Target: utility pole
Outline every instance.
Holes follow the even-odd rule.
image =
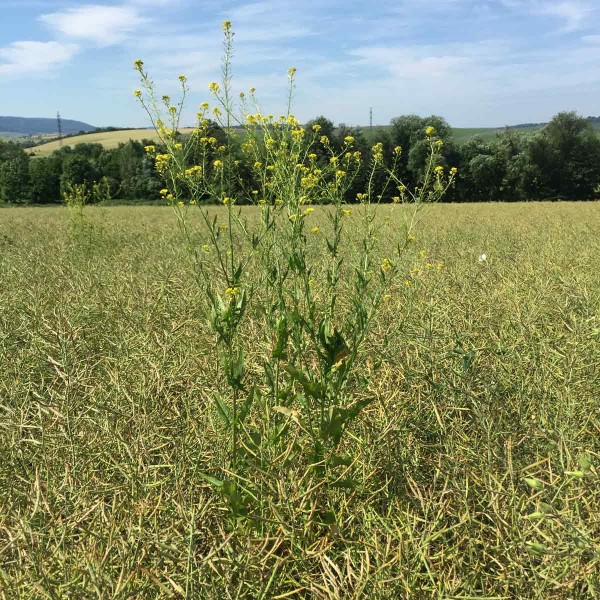
[[[371,106],[370,108],[370,128],[371,132],[373,128],[373,110]]]
[[[62,141],[62,121],[60,115],[60,114],[57,110],[57,125],[59,142],[59,146],[62,147],[63,142]]]

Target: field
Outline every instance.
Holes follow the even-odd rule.
[[[102,144],[106,149],[116,148],[119,144],[124,143],[130,140],[139,141],[147,139],[157,141],[158,138],[155,129],[136,129],[132,130],[122,130],[88,134],[69,137],[62,140],[62,146],[73,146],[79,143],[97,143]],[[48,156],[61,147],[61,143],[58,139],[30,149],[37,156]],[[181,132],[185,133],[192,130],[183,128]]]
[[[0,598],[279,598],[586,599],[600,596],[600,203],[438,205],[427,209],[404,268],[420,270],[411,286],[399,283],[378,316],[368,339],[350,392],[372,401],[344,439],[344,450],[356,459],[347,468],[360,484],[349,492],[342,485],[320,491],[338,507],[337,520],[316,530],[303,527],[315,509],[298,495],[303,461],[287,462],[272,490],[279,512],[260,534],[228,517],[221,497],[203,476],[222,465],[227,441],[211,396],[223,387],[203,297],[195,282],[188,254],[171,209],[160,207],[88,207],[77,218],[65,208],[12,208],[0,212],[0,556]],[[250,373],[259,373],[266,349],[258,345],[260,315],[249,314],[244,334]],[[116,144],[135,132],[102,133]],[[378,219],[397,218],[392,208],[381,207]],[[319,223],[323,208],[309,216]]]
[[[121,143],[133,140],[137,141],[147,139],[157,141],[157,135],[154,129],[137,129],[135,130],[127,130],[85,134],[80,136],[75,136],[63,139],[63,146],[73,146],[79,143],[101,143],[106,149],[115,148]],[[460,144],[476,136],[489,141],[493,140],[497,134],[502,132],[503,128],[453,128],[454,139]],[[55,140],[30,149],[37,156],[48,156],[61,147],[59,140]],[[388,127],[375,126],[373,132],[383,131]],[[529,132],[538,130],[537,127],[517,130]],[[369,136],[377,137],[366,128],[364,128]],[[184,128],[182,132],[191,131]]]

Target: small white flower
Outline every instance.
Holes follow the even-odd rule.
[[[487,256],[484,252],[484,254],[480,255],[478,260],[480,261],[478,262],[486,262],[487,260]]]

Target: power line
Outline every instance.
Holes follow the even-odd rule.
[[[58,132],[59,146],[62,147],[62,121],[60,116],[60,112],[57,111],[57,126]]]

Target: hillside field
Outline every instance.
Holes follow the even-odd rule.
[[[138,141],[148,139],[156,142],[158,138],[156,132],[152,129],[140,129],[138,130],[126,130],[88,134],[66,138],[62,142],[62,146],[73,146],[79,143],[100,143],[106,148],[114,148],[130,139]],[[456,142],[462,143],[473,137],[478,136],[487,140],[493,140],[497,134],[502,132],[503,128],[453,128],[453,132]],[[31,152],[36,156],[47,156],[61,147],[59,140],[56,140],[31,148]],[[371,137],[376,137],[376,132],[385,130],[388,126],[374,126],[372,133],[365,127],[365,133]],[[183,128],[181,133],[188,133],[193,129]],[[520,129],[517,131],[534,131],[538,128],[531,129]]]
[[[63,207],[3,209],[0,220],[0,593],[3,598],[312,598],[323,599],[472,598],[591,599],[600,595],[600,203],[445,204],[428,208],[403,265],[403,274],[375,320],[348,392],[371,402],[349,432],[340,451],[355,458],[345,471],[358,483],[351,492],[341,484],[320,490],[314,497],[331,500],[338,514],[315,530],[308,528],[319,505],[308,506],[297,493],[307,462],[278,457],[279,478],[263,491],[277,500],[280,511],[271,523],[234,523],[224,508],[224,499],[202,474],[219,472],[228,443],[213,397],[226,388],[215,355],[215,337],[207,323],[207,300],[194,281],[192,265],[172,209],[165,207],[90,207],[77,214]],[[261,313],[247,314],[243,334],[250,377],[259,374],[268,349],[260,341]],[[198,208],[189,211],[192,244],[203,245]],[[381,207],[377,218],[394,224],[402,207]],[[293,439],[303,415],[299,405],[286,426]],[[311,223],[324,223],[324,208],[310,214]],[[323,252],[321,237],[311,237],[313,252]],[[312,274],[317,295],[324,266]],[[354,256],[349,253],[344,264],[343,285]],[[250,413],[249,424],[264,418],[260,412]],[[210,208],[219,222],[226,209]],[[359,229],[350,222],[346,230],[351,237]],[[257,218],[253,209],[244,209],[247,219]]]

